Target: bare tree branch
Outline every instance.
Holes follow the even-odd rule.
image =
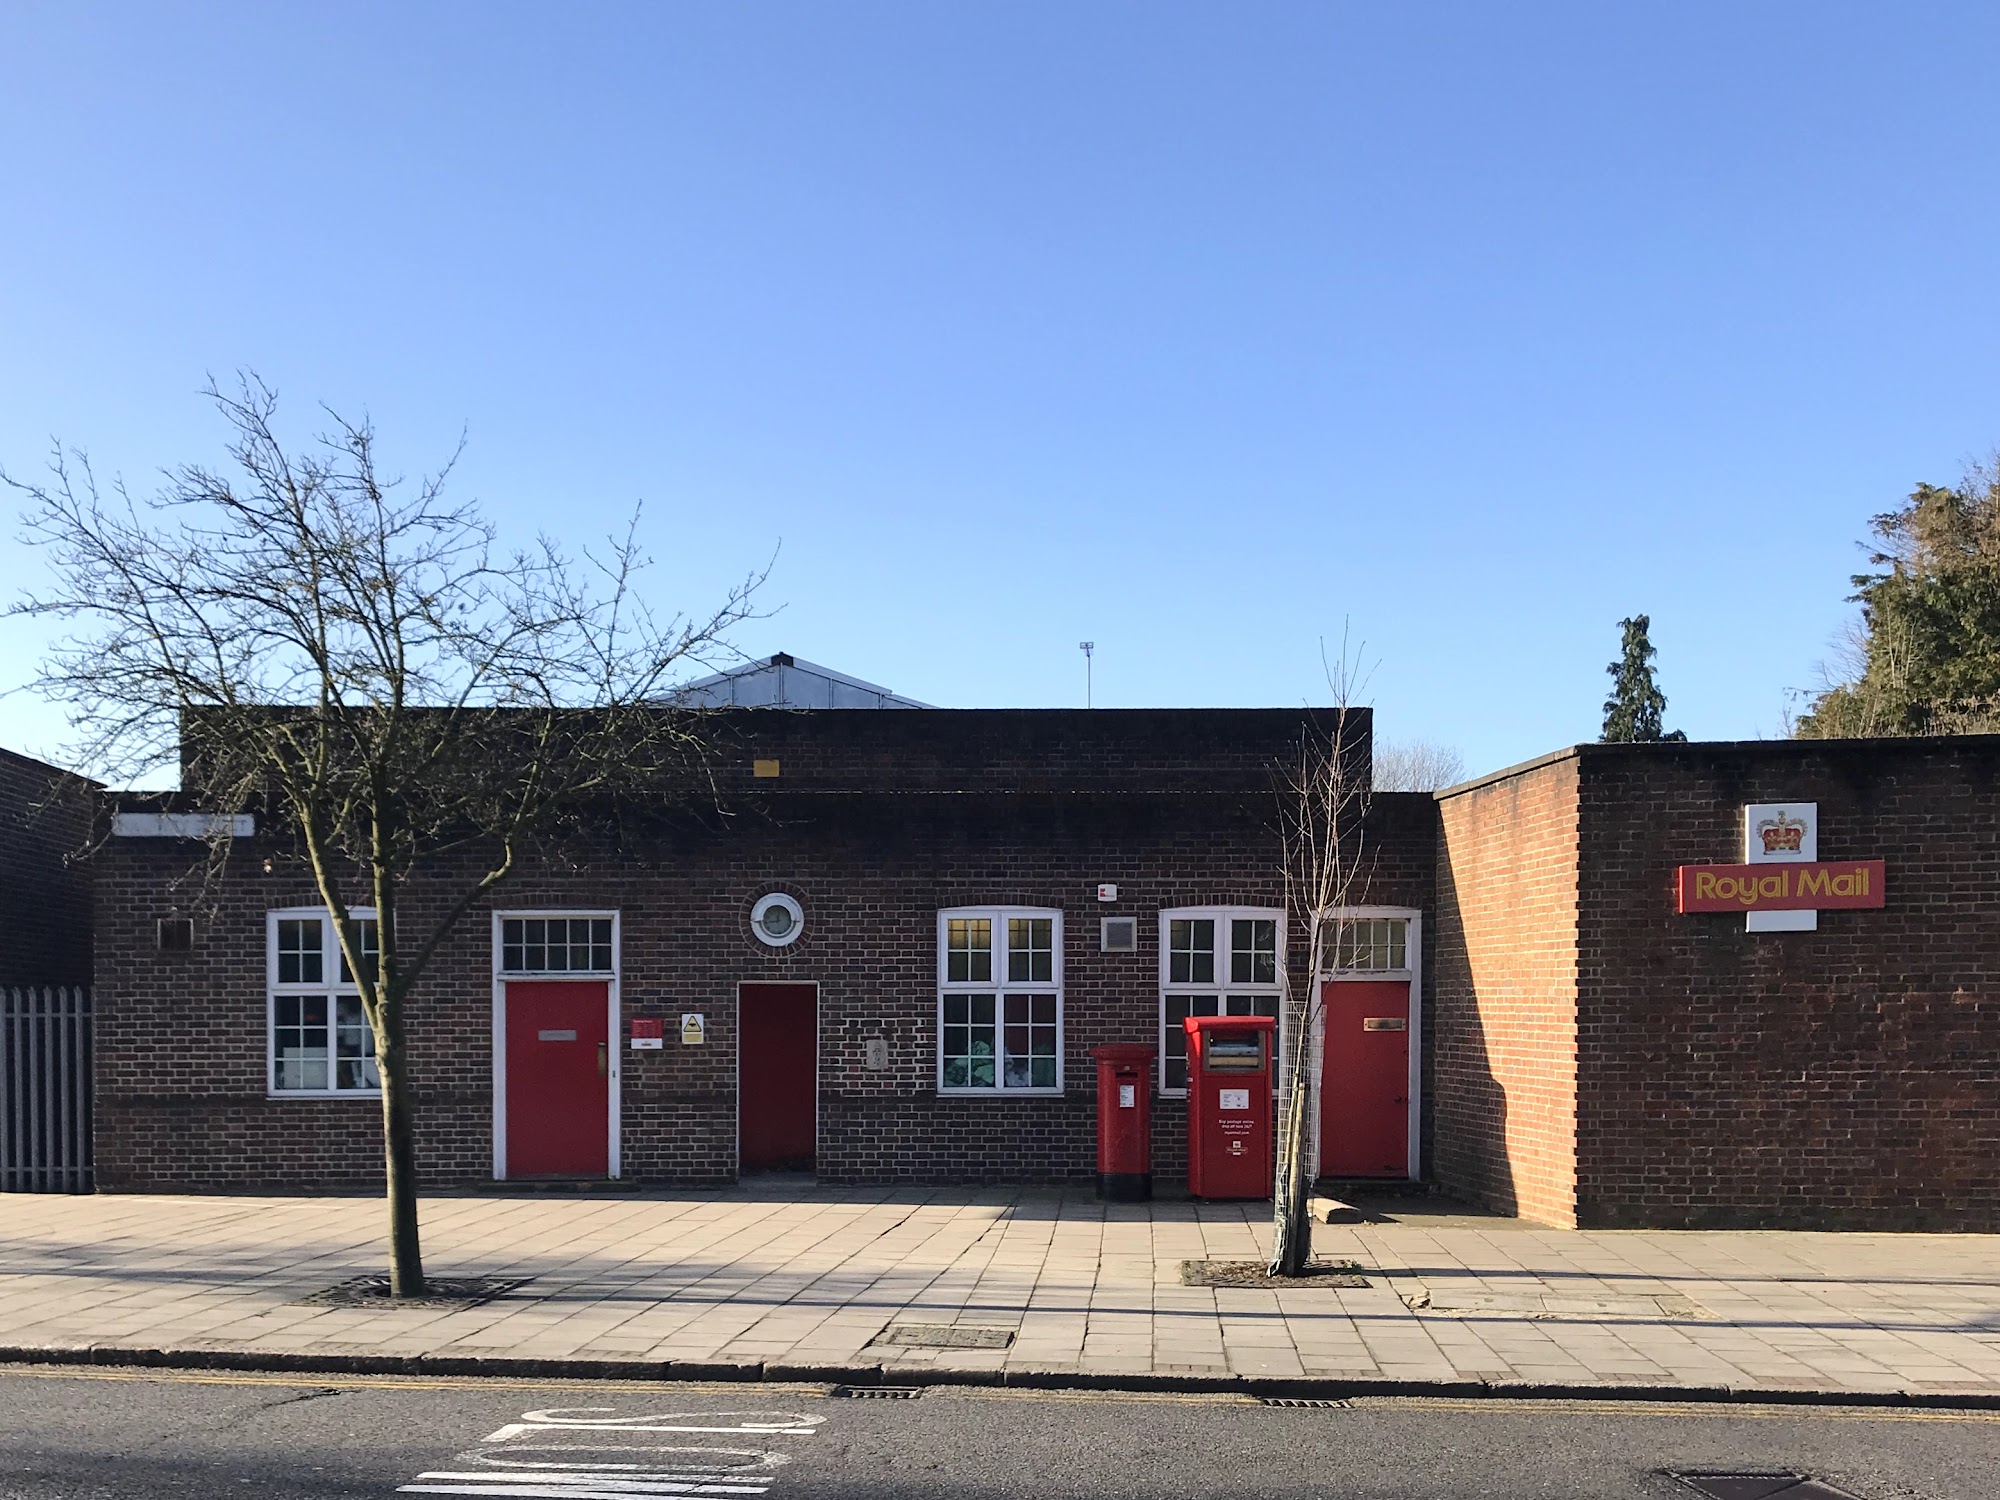
[[[380,471],[374,427],[327,410],[328,428],[302,447],[288,447],[276,432],[277,393],[249,374],[234,389],[206,388],[229,429],[230,472],[189,464],[167,470],[161,492],[143,509],[118,482],[105,495],[84,456],[57,448],[45,483],[3,479],[28,501],[24,539],[48,550],[55,584],[7,611],[73,622],[77,630],[55,643],[33,685],[69,710],[80,769],[124,785],[178,764],[183,797],[204,811],[261,810],[269,834],[294,839],[330,914],[372,1034],[382,1090],[393,1287],[402,1294],[422,1289],[404,1033],[407,1003],[451,928],[534,847],[556,854],[623,802],[658,807],[711,790],[703,716],[669,701],[677,677],[727,651],[726,634],[749,615],[764,573],[751,574],[707,614],[655,618],[639,592],[638,514],[602,551],[575,562],[547,538],[507,555],[475,504],[447,497],[447,482],[463,448],[413,484]],[[409,926],[402,892],[417,870],[465,872],[440,911]],[[370,959],[362,910],[372,910],[379,957]],[[205,869],[212,880],[229,851],[218,837]]]

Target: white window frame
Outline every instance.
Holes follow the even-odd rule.
[[[1422,1068],[1422,913],[1414,908],[1387,906],[1355,906],[1339,908],[1329,914],[1328,923],[1386,918],[1406,921],[1405,968],[1394,970],[1324,968],[1316,978],[1314,999],[1316,1003],[1318,982],[1407,982],[1409,989],[1408,1014],[1408,1070],[1407,1173],[1410,1180],[1418,1180],[1421,1166]],[[1323,1012],[1315,1005],[1315,1033],[1310,1051],[1314,1097],[1320,1097],[1325,1054]],[[1317,1110],[1311,1123],[1312,1134],[1311,1155],[1316,1165],[1320,1157],[1320,1122]],[[1337,957],[1337,942],[1326,951]]]
[[[338,1004],[341,997],[359,998],[358,984],[352,979],[340,980],[342,956],[330,910],[322,905],[271,909],[266,913],[266,1097],[273,1100],[320,1099],[380,1099],[381,1087],[340,1088],[333,1083],[338,1071]],[[329,1086],[321,1089],[279,1088],[276,1050],[277,1012],[279,998],[318,996],[327,997],[327,1063]],[[278,930],[280,921],[318,920],[321,931],[321,981],[280,984],[278,978]],[[351,918],[373,921],[377,915],[373,907],[350,908]]]
[[[607,1177],[614,1181],[622,1176],[621,1144],[622,1100],[622,920],[620,910],[609,908],[536,908],[494,910],[490,930],[492,987],[493,1169],[495,1181],[507,1180],[506,1143],[506,985],[508,981],[606,983],[607,989],[608,1076],[607,1081]],[[611,966],[610,970],[508,971],[503,968],[504,922],[551,918],[611,920]]]
[[[1062,1096],[1065,1091],[1064,916],[1060,908],[990,905],[940,909],[936,918],[935,1088],[939,1096],[992,1099]],[[947,1087],[944,1082],[945,1000],[947,993],[987,992],[995,995],[995,1084],[991,1087]],[[1055,995],[1055,1082],[1053,1087],[1009,1086],[1005,1083],[1005,995],[1010,994]],[[1006,923],[1011,919],[1039,919],[1052,921],[1052,981],[1013,981],[1006,979]],[[993,921],[993,979],[989,982],[948,981],[948,924],[953,919],[983,919]]]
[[[1285,995],[1287,930],[1285,909],[1279,907],[1223,905],[1161,909],[1158,924],[1158,982],[1156,1088],[1161,1097],[1186,1098],[1186,1086],[1168,1087],[1167,1007],[1171,994],[1214,994],[1225,1006],[1228,993],[1251,994],[1273,999],[1277,1023],[1276,1058],[1288,1058],[1285,1041],[1289,1028]],[[1229,924],[1235,920],[1274,920],[1276,924],[1276,980],[1270,984],[1232,984],[1227,979],[1232,933]],[[1214,920],[1216,924],[1216,980],[1205,983],[1171,981],[1170,923],[1185,920]],[[1272,1069],[1274,1082],[1280,1069]]]

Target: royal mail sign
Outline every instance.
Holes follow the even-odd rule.
[[[1678,900],[1681,913],[1780,911],[1876,908],[1885,906],[1886,861],[1874,860],[1797,863],[1781,865],[1761,864],[1680,866],[1678,872]]]
[[[1884,860],[1822,862],[1818,857],[1818,811],[1815,802],[1751,804],[1744,808],[1742,864],[1680,866],[1677,872],[1677,900],[1680,913],[1743,912],[1746,929],[1753,932],[1815,931],[1819,910],[1877,908],[1885,906],[1886,869]]]

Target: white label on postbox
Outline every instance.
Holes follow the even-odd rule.
[[[1250,1091],[1246,1089],[1223,1089],[1219,1091],[1219,1108],[1224,1111],[1248,1111],[1250,1107]]]
[[[1119,1108],[1136,1108],[1136,1086],[1131,1084],[1119,1084],[1118,1089],[1118,1100]]]

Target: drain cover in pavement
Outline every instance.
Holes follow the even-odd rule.
[[[463,1277],[427,1277],[426,1290],[422,1296],[393,1298],[389,1295],[389,1278],[385,1275],[362,1275],[297,1299],[297,1305],[312,1305],[346,1307],[459,1308],[481,1305],[526,1285],[531,1278]]]
[[[922,1394],[921,1388],[914,1387],[862,1386],[834,1386],[829,1393],[832,1397],[854,1399],[917,1400]]]
[[[969,1349],[1007,1349],[1015,1338],[1013,1329],[959,1325],[897,1324],[888,1328],[875,1340],[876,1344],[909,1347]]]
[[[1723,1473],[1673,1472],[1671,1476],[1711,1500],[1857,1500],[1853,1496],[1815,1479],[1793,1472],[1745,1472]]]

